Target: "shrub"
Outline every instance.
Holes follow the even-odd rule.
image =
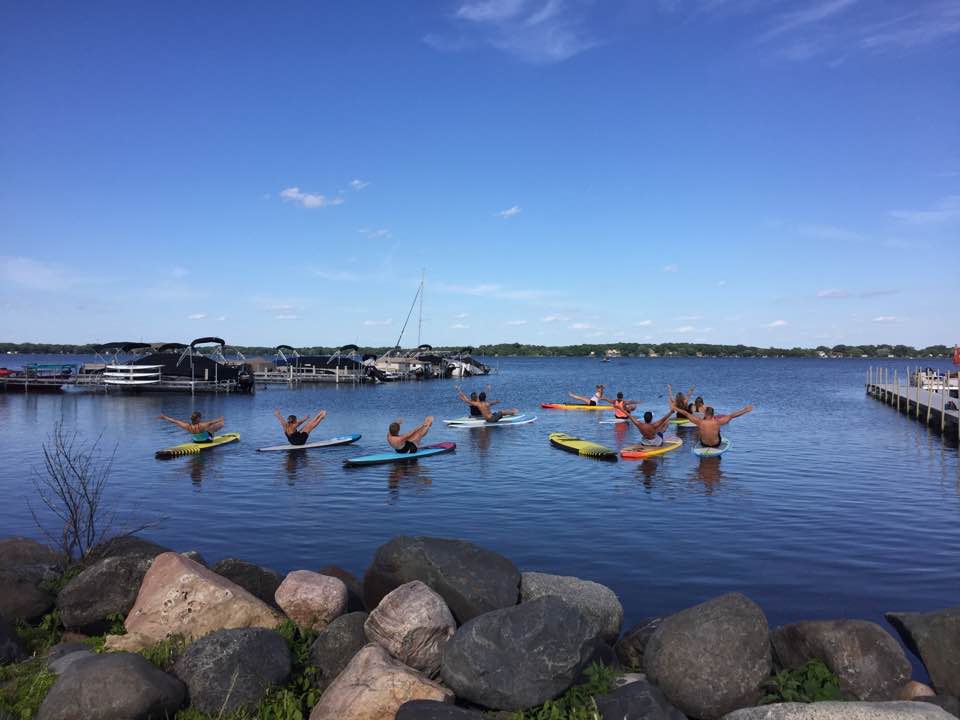
[[[802,702],[806,703],[840,699],[840,687],[839,678],[818,658],[810,660],[800,668],[783,670],[764,683],[769,692],[761,699],[760,704],[787,702]]]
[[[594,699],[595,695],[607,693],[612,689],[619,672],[607,666],[595,662],[586,670],[587,682],[572,687],[558,698],[548,701],[541,706],[523,711],[514,715],[512,720],[601,720]]]
[[[43,701],[57,676],[48,669],[44,658],[35,658],[22,663],[0,667],[0,714],[7,713],[17,720],[28,720],[35,717]]]

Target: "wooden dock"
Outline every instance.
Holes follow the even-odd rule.
[[[960,443],[960,375],[953,373],[934,372],[917,369],[912,371],[908,368],[905,378],[901,378],[898,370],[887,368],[871,368],[867,372],[866,390],[867,394],[895,408],[901,413],[937,430],[944,436],[956,437]]]

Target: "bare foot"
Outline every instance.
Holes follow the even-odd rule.
[[[429,427],[432,426],[434,420],[433,416],[427,416],[424,423],[425,427]]]

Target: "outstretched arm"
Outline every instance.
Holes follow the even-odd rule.
[[[671,402],[671,407],[673,411],[681,415],[690,421],[699,426],[702,421],[702,419],[690,413],[684,409],[678,407]]]
[[[275,415],[282,428],[286,431],[286,424],[280,412],[279,408],[275,408]]]
[[[189,432],[189,424],[183,421],[172,418],[162,414],[156,419],[164,420],[174,424],[184,430]]]
[[[661,418],[655,424],[658,428],[662,426],[667,423],[673,414],[673,410],[670,410]]]
[[[207,421],[199,423],[199,427],[203,430],[209,430],[213,426],[224,421],[224,417],[220,415],[220,417]]]
[[[732,413],[726,415],[718,420],[721,425],[727,424],[731,420],[735,418],[743,415],[752,411],[753,407],[752,404],[749,404],[743,408]]]

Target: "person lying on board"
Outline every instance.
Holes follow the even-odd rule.
[[[472,409],[476,408],[480,414],[487,422],[496,423],[504,417],[517,415],[520,411],[516,408],[504,409],[494,412],[490,409],[494,405],[500,404],[501,401],[495,400],[488,401],[485,392],[481,392],[474,400],[473,394],[468,398],[459,387],[457,387],[459,399],[470,406]]]
[[[402,418],[390,424],[388,429],[387,440],[389,444],[397,453],[408,454],[417,452],[419,448],[419,443],[428,432],[433,422],[433,416],[427,416],[422,424],[410,432],[400,435],[400,429]]]
[[[192,435],[193,442],[200,443],[211,442],[214,438],[214,433],[224,427],[224,416],[208,421],[201,421],[201,413],[195,410],[191,415],[189,423],[169,417],[163,414],[159,415],[157,419],[164,420],[176,425]]]
[[[616,419],[627,419],[633,411],[638,406],[639,402],[632,400],[625,400],[622,392],[618,392],[615,399],[604,397],[599,398],[604,402],[611,404],[614,408],[614,414]]]
[[[672,406],[673,410],[697,425],[699,432],[699,441],[702,446],[712,448],[717,448],[721,446],[722,442],[720,427],[728,423],[733,419],[752,411],[753,406],[749,404],[743,408],[732,413],[717,417],[712,407],[707,406],[704,411],[704,417],[700,418],[684,409]]]
[[[595,393],[589,398],[577,395],[568,391],[568,395],[572,398],[579,401],[584,404],[592,406],[598,406],[604,395],[604,385],[598,384],[596,386]]]
[[[284,421],[279,408],[275,408],[275,414],[290,444],[300,446],[305,444],[310,434],[326,416],[326,411],[320,410],[312,419],[307,416],[299,420],[295,415],[290,415]],[[302,429],[299,427],[306,423]]]
[[[673,400],[673,404],[677,407],[685,410],[690,411],[688,399],[689,397],[695,389],[695,385],[692,385],[686,394],[678,392]],[[668,384],[668,398],[673,397],[672,387]]]
[[[645,446],[657,447],[663,445],[663,431],[668,425],[670,419],[674,412],[672,408],[661,418],[655,422],[653,420],[653,415],[651,411],[645,411],[643,423],[628,413],[627,417],[641,433],[641,444]]]

